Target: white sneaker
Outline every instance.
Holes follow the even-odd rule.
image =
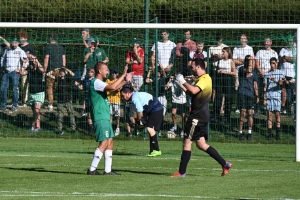
[[[170,130],[170,131],[175,132],[177,130],[177,126],[173,126]]]
[[[52,105],[48,105],[48,108],[51,112],[53,110],[53,106]]]
[[[181,131],[181,135],[180,133],[181,138],[184,138],[184,131]]]
[[[115,132],[115,136],[118,136],[120,133],[120,129],[118,128],[116,128]]]
[[[236,113],[240,113],[240,110],[238,109],[234,112]]]
[[[27,104],[23,104],[18,107],[27,107]]]

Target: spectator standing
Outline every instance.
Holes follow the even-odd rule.
[[[230,116],[232,105],[232,98],[234,86],[233,80],[236,75],[236,70],[232,57],[231,49],[228,47],[224,47],[222,51],[222,59],[218,61],[217,73],[216,78],[216,95],[213,110],[214,108],[214,114],[217,119],[220,119],[220,112],[222,104],[222,100],[224,96],[224,107],[225,105],[223,122],[230,122]]]
[[[223,38],[221,34],[222,33],[217,32],[216,35],[216,45],[211,46],[208,53],[211,65],[209,73],[212,79],[212,83],[213,91],[212,97],[213,103],[215,99],[216,75],[218,73],[216,73],[218,65],[218,61],[222,59],[223,58],[222,53],[222,51],[224,47],[228,47],[227,45],[223,43]],[[223,100],[222,103],[221,109],[223,112]]]
[[[60,136],[64,134],[63,129],[64,109],[66,109],[70,117],[71,133],[75,133],[76,129],[76,125],[75,120],[74,111],[72,103],[72,93],[73,81],[72,81],[70,76],[74,77],[74,73],[70,70],[64,67],[63,67],[59,69],[55,71],[57,72],[58,70],[59,75],[57,76],[56,77],[52,70],[46,75],[49,76],[49,77],[56,80],[57,90],[56,89],[57,95],[57,110],[58,124],[57,122],[58,128],[57,132]]]
[[[131,51],[127,52],[126,59],[126,64],[130,65],[129,66],[129,71],[133,72],[133,74],[132,79],[135,84],[136,88],[137,86],[136,90],[139,91],[143,84],[144,80],[143,81],[144,71],[144,49],[141,47],[140,42],[137,38],[134,38],[132,44],[133,42],[133,48]]]
[[[33,46],[29,43],[28,42],[29,37],[27,32],[24,30],[20,30],[17,34],[20,40],[20,45],[19,45],[21,49],[25,52],[29,60],[32,56],[35,56],[35,50]],[[21,106],[26,107],[24,106],[28,106],[26,104],[28,97],[28,84],[27,75],[23,75],[22,77],[21,75],[21,86],[22,98],[22,102]]]
[[[158,53],[157,58],[158,56],[158,65],[161,65],[166,73],[168,74],[170,72],[174,62],[174,58],[176,49],[176,44],[173,42],[169,40],[169,32],[165,30],[161,34],[162,40],[157,42],[157,47]],[[151,61],[152,63],[152,68],[154,72],[155,67],[156,48],[154,43],[151,49],[152,53]]]
[[[26,68],[28,65],[28,59],[26,54],[19,46],[19,42],[17,38],[16,38],[12,40],[12,41],[9,48],[6,49],[1,59],[1,65],[3,68],[3,74],[1,86],[1,105],[0,110],[5,111],[7,110],[6,106],[7,100],[7,91],[9,87],[10,78],[12,80],[13,88],[13,105],[10,111],[11,112],[16,112],[18,108],[19,88],[19,82],[20,76],[19,71],[20,73],[21,66]]]
[[[239,79],[238,96],[238,106],[240,109],[240,116],[239,129],[238,136],[239,140],[244,140],[245,138],[243,132],[243,126],[245,119],[246,116],[248,120],[248,131],[246,137],[247,140],[252,140],[252,136],[253,114],[253,108],[252,110],[253,102],[259,101],[258,94],[257,80],[258,78],[256,71],[253,71],[254,67],[253,56],[247,54],[243,60],[244,65],[240,67],[239,68],[238,75]]]
[[[177,131],[177,110],[182,116],[182,129],[184,129],[184,125],[186,120],[186,115],[188,111],[188,107],[186,104],[187,102],[186,97],[186,93],[182,90],[177,81],[176,79],[175,81],[173,76],[171,76],[168,83],[167,82],[166,89],[167,89],[171,88],[172,94],[172,116],[173,126],[170,130],[170,131],[175,132]],[[176,77],[179,73],[178,70],[175,74]]]
[[[116,125],[115,136],[118,136],[120,133],[120,126],[119,128],[120,120],[120,108],[121,98],[119,89],[114,91],[107,91],[107,95],[110,103],[110,119],[111,125],[113,122],[113,118],[115,115],[117,124]],[[116,81],[117,81],[118,77],[118,70],[115,68],[113,68],[111,74],[112,72],[112,79],[107,79],[106,82],[107,84],[111,84]]]
[[[89,68],[87,69],[88,75],[82,82],[82,84],[78,83],[80,82],[75,81],[75,85],[77,86],[79,90],[84,90],[85,96],[85,98],[83,104],[83,110],[86,111],[87,120],[88,124],[88,133],[89,135],[93,135],[94,133],[93,125],[91,115],[91,103],[89,91],[90,85],[93,78],[94,80],[95,74],[94,68]]]
[[[204,42],[200,41],[201,42],[196,42],[196,49],[197,47],[196,51],[191,52],[190,55],[190,56],[192,60],[195,59],[200,58],[198,59],[203,59],[205,63],[205,68],[207,68],[207,53],[208,52],[204,51]],[[191,64],[191,60],[189,63],[189,67]]]
[[[90,38],[90,41],[91,45],[85,48],[84,51],[84,60],[85,66],[83,71],[81,80],[83,80],[85,78],[86,74],[86,69],[89,68],[94,67],[96,63],[100,62],[107,63],[109,62],[109,60],[104,50],[104,49],[98,47],[99,45],[99,40],[98,40],[95,38]]]
[[[91,46],[92,38],[90,34],[90,30],[89,28],[85,28],[83,29],[82,29],[81,33],[82,35],[83,43],[85,47],[85,48],[89,48]]]
[[[296,43],[295,43],[293,38],[289,39],[289,44],[288,46],[281,49],[279,54],[280,60],[280,68],[283,73],[284,73],[285,77],[285,81],[283,82],[282,91],[282,98],[281,113],[283,114],[287,114],[286,108],[292,103],[292,96],[294,88],[295,82],[295,73],[296,53]]]
[[[233,50],[233,61],[235,64],[237,75],[236,73],[235,82],[235,90],[238,94],[239,79],[238,75],[239,71],[239,68],[244,65],[244,60],[247,55],[249,55],[254,58],[254,54],[253,49],[251,46],[247,45],[248,39],[248,37],[244,34],[243,33],[240,37],[240,45],[236,46]],[[236,113],[239,113],[240,111],[238,107],[237,106]],[[253,58],[249,60],[252,62],[254,62]],[[250,65],[254,66],[254,63]],[[235,105],[238,105],[238,101],[237,104]]]
[[[278,62],[277,58],[273,57],[270,59],[270,63],[271,67],[270,71],[264,74],[264,85],[265,83],[264,91],[266,94],[264,98],[265,98],[264,105],[265,103],[268,114],[267,121],[268,130],[268,134],[267,138],[270,139],[274,138],[274,135],[272,134],[273,116],[273,112],[275,115],[276,133],[275,138],[276,140],[280,140],[280,126],[281,118],[280,120],[281,100],[281,87],[285,79],[284,74],[281,70],[278,69]]]
[[[255,66],[259,73],[258,81],[259,97],[260,99],[258,104],[256,104],[255,109],[255,114],[253,114],[257,117],[260,115],[261,111],[264,101],[264,75],[271,70],[270,60],[273,56],[274,57],[277,59],[278,59],[278,55],[276,51],[271,48],[272,44],[272,40],[268,37],[264,39],[264,48],[260,50],[256,53],[255,60]]]
[[[58,44],[58,38],[56,33],[54,32],[53,32],[49,34],[49,44],[46,48],[45,50],[44,67],[46,73],[50,72],[62,67],[66,67],[66,53],[64,47]],[[55,79],[48,77],[47,76],[46,81],[48,101],[48,108],[51,112],[53,110],[53,106],[55,85]]]
[[[29,59],[29,66],[26,70],[22,67],[20,71],[21,76],[27,75],[28,79],[29,88],[28,103],[31,107],[33,114],[33,120],[31,124],[30,131],[36,133],[41,131],[41,112],[42,104],[44,103],[45,95],[44,83],[43,79],[44,75],[44,69],[43,67],[38,60],[34,55],[31,55]]]
[[[190,75],[190,70],[188,66],[188,65],[191,60],[190,54],[195,51],[196,51],[196,42],[192,40],[191,39],[192,35],[190,30],[184,30],[184,40],[176,45],[176,57],[178,58],[179,62],[179,66],[178,70],[185,76]]]

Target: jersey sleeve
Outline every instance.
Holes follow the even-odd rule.
[[[96,91],[100,91],[103,92],[105,88],[108,84],[98,79],[94,82],[94,87]]]
[[[132,97],[132,101],[134,104],[137,110],[137,112],[143,112],[143,106],[140,99],[138,95],[134,95],[133,93]]]

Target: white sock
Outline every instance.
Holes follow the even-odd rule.
[[[242,134],[242,131],[239,131],[239,134]]]
[[[94,153],[94,156],[90,167],[90,171],[92,171],[96,170],[97,167],[103,155],[103,153],[97,148]]]
[[[107,173],[111,172],[112,164],[112,154],[113,150],[107,150],[103,153],[105,153],[105,172]]]
[[[248,134],[251,134],[252,130],[248,130]]]

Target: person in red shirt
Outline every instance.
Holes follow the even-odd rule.
[[[137,38],[134,38],[132,44],[133,42],[133,46],[132,50],[128,51],[127,55],[126,56],[126,64],[130,65],[129,66],[129,70],[134,73],[133,74],[132,80],[136,87],[138,92],[140,88],[141,88],[143,84],[144,68],[144,49],[141,47],[140,42]]]

